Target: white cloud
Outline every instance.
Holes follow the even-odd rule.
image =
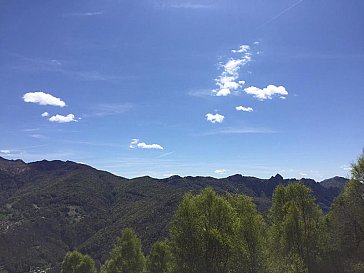
[[[12,152],[9,150],[0,150],[1,153],[5,154],[9,154]]]
[[[253,108],[250,107],[238,106],[234,108],[238,111],[250,112],[253,112]]]
[[[49,113],[47,112],[45,112],[40,115],[43,117],[48,117],[49,115]]]
[[[222,123],[224,119],[224,116],[219,114],[213,114],[209,113],[205,115],[206,119],[212,123]]]
[[[288,93],[286,89],[282,86],[269,85],[265,88],[261,89],[253,86],[245,88],[244,91],[248,94],[252,95],[259,100],[263,100],[270,99],[275,95],[280,95],[281,98],[288,95]]]
[[[222,65],[223,71],[219,77],[215,81],[218,88],[211,92],[216,96],[226,96],[230,95],[234,91],[236,91],[242,87],[245,83],[245,81],[239,80],[239,72],[240,68],[244,66],[251,61],[252,57],[250,50],[250,46],[246,45],[241,45],[239,49],[231,51],[234,53],[238,53],[243,55],[239,58],[232,58]]]
[[[60,115],[58,114],[49,118],[49,121],[54,122],[62,123],[77,122],[77,120],[76,120],[74,115],[73,114],[69,114],[66,116]]]
[[[42,92],[29,92],[25,94],[24,93],[23,98],[24,102],[35,103],[36,103],[40,105],[47,105],[63,107],[66,106],[65,102],[63,101],[59,98],[53,96],[53,95]]]
[[[132,148],[149,149],[157,149],[164,150],[164,149],[161,145],[157,144],[147,144],[143,142],[139,142],[139,139],[132,139],[130,144],[129,147]]]
[[[214,171],[214,173],[219,174],[223,174],[227,172],[227,170],[223,169],[218,169]]]

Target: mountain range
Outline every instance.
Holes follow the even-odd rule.
[[[124,227],[132,227],[141,239],[146,254],[152,243],[167,236],[169,224],[178,205],[186,192],[196,193],[207,187],[211,187],[220,193],[236,193],[250,195],[256,204],[259,211],[266,215],[270,207],[272,194],[276,186],[300,181],[311,188],[319,206],[326,212],[334,199],[342,190],[348,179],[340,177],[336,177],[317,182],[311,179],[285,179],[279,174],[267,179],[245,176],[239,174],[219,179],[211,177],[173,176],[163,179],[157,179],[147,176],[130,179],[125,178],[81,164],[69,161],[42,161],[26,163],[21,160],[8,160],[0,157],[0,273],[37,272],[41,269],[51,269],[46,272],[59,272],[60,265],[66,252],[75,249],[90,255],[99,263],[105,260],[116,238]]]

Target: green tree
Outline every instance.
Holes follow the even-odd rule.
[[[84,255],[76,251],[72,251],[74,252],[68,252],[66,255],[62,264],[61,273],[96,273],[97,271],[94,260],[89,256],[88,255]]]
[[[271,243],[270,248],[271,263],[270,265],[274,272],[290,272],[305,273],[320,272],[320,261],[322,257],[325,246],[327,236],[325,232],[325,223],[322,211],[317,205],[310,189],[301,183],[291,183],[285,187],[280,184],[276,189],[273,195],[272,202],[272,206],[269,215],[272,224],[270,232]]]
[[[234,196],[230,196],[228,200],[237,214],[237,218],[235,221],[234,231],[235,231],[233,243],[233,256],[234,258],[232,266],[234,272],[245,273],[262,273],[266,271],[266,249],[265,245],[266,235],[266,225],[262,216],[258,213],[255,205],[252,200],[252,198],[244,195],[238,195]]]
[[[331,233],[331,241],[333,250],[333,256],[331,260],[336,261],[336,266],[337,272],[364,272],[364,151],[356,163],[352,165],[352,175],[351,179],[346,186],[343,192],[334,202],[331,210],[329,214],[329,225]]]
[[[171,273],[173,269],[173,258],[171,250],[169,245],[167,241],[163,241],[154,243],[151,249],[150,255],[148,256],[147,263],[147,272],[150,273]]]
[[[107,273],[142,273],[144,269],[145,265],[145,258],[141,248],[141,244],[140,240],[132,229],[128,228],[123,230],[121,237],[118,237],[116,242],[112,250],[110,259],[106,261],[102,269],[102,272]]]
[[[203,190],[201,194],[194,196],[188,193],[184,196],[183,200],[177,210],[172,224],[170,232],[172,248],[176,263],[176,271],[179,273],[220,273],[229,272],[230,260],[232,256],[232,249],[234,230],[234,222],[236,218],[236,214],[232,207],[226,199],[218,195],[210,188]]]

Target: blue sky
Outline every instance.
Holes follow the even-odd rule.
[[[0,0],[0,84],[0,156],[11,159],[20,158],[27,162],[45,159],[59,159],[85,163],[125,177],[143,176],[164,177],[174,174],[223,177],[237,173],[265,178],[278,173],[286,177],[310,177],[319,180],[336,175],[347,176],[350,164],[358,157],[364,145],[364,106],[364,17],[364,2],[359,0],[274,0],[200,0],[193,1],[179,0],[31,1]]]

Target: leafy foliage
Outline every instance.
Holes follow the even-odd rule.
[[[237,216],[234,225],[233,254],[233,265],[232,267],[234,272],[249,273],[261,273],[266,272],[266,260],[267,255],[265,242],[267,238],[266,236],[267,226],[262,216],[257,211],[255,204],[253,203],[252,198],[244,195],[238,195],[232,196],[230,195],[228,199],[234,210]]]
[[[148,257],[147,262],[147,272],[150,273],[171,273],[173,269],[174,265],[174,262],[172,253],[169,245],[167,240],[163,240],[165,241],[161,241],[154,243],[151,249],[150,254]]]
[[[89,256],[87,255],[83,255],[76,251],[71,252],[67,253],[62,264],[61,273],[97,273],[97,271],[94,260]]]
[[[299,273],[304,272],[317,272],[321,256],[323,252],[326,237],[325,230],[325,224],[323,214],[319,207],[316,205],[310,189],[301,184],[297,183],[295,184],[290,184],[286,187],[278,186],[273,196],[272,207],[269,215],[272,224],[271,229],[271,248],[273,252],[272,267],[276,268],[277,272],[282,272],[286,271]]]
[[[263,238],[265,230],[265,225],[262,216],[259,215],[254,204],[250,198],[246,196],[231,196],[225,197],[217,195],[210,187],[198,195],[194,196],[190,194],[186,194],[182,202],[176,212],[171,229],[171,240],[176,263],[176,272],[204,272],[208,273],[239,272],[264,272],[265,266],[265,262]]]
[[[363,180],[364,176],[364,152],[352,167],[352,178],[341,195],[336,199],[329,214],[329,225],[331,233],[331,238],[332,254],[331,260],[335,260],[335,270],[342,270],[339,272],[363,272],[364,264],[364,184]]]
[[[102,273],[142,273],[144,269],[145,263],[145,258],[141,248],[141,244],[140,240],[132,229],[128,228],[123,230],[122,236],[117,239],[116,243],[113,248],[111,254],[111,258],[105,262],[105,264],[102,269]]]

